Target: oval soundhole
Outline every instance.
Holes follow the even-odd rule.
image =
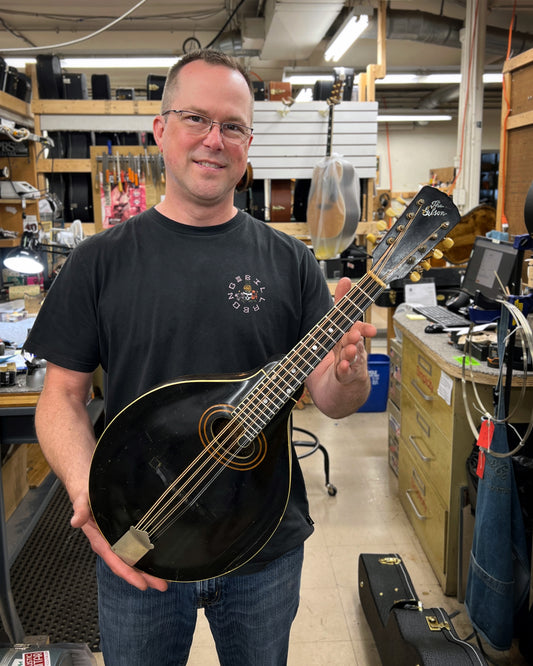
[[[265,436],[261,433],[250,441],[247,436],[245,427],[232,414],[233,408],[229,405],[214,405],[203,414],[199,424],[199,434],[203,445],[210,455],[225,466],[235,470],[250,470],[260,464],[266,456],[267,444]]]

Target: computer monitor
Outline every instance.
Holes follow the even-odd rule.
[[[485,237],[476,237],[473,248],[465,273],[461,288],[473,299],[478,291],[487,299],[494,300],[503,296],[502,285],[508,288],[513,272],[517,255],[517,251],[511,243],[501,241],[497,242]]]

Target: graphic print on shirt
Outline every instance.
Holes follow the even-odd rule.
[[[254,277],[248,274],[236,276],[228,283],[228,300],[234,309],[246,314],[259,311],[262,305],[265,301],[265,287],[260,279]]]

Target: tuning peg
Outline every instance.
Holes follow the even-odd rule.
[[[420,263],[420,267],[424,270],[430,270],[431,266],[431,264],[428,260],[424,260]]]
[[[385,212],[388,217],[396,217],[397,213],[396,212],[392,207],[389,207]]]
[[[443,252],[437,248],[435,249],[434,249],[432,254],[433,258],[437,259],[438,260],[443,258]]]
[[[421,275],[418,271],[414,271],[410,273],[409,277],[411,281],[415,283],[421,280]]]
[[[445,237],[441,242],[439,245],[445,250],[447,250],[454,246],[454,241],[453,239],[449,237]]]
[[[379,220],[376,224],[377,229],[380,231],[384,231],[388,229],[388,227],[387,223],[383,220]]]

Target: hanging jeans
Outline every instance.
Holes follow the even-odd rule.
[[[529,592],[530,568],[523,521],[518,493],[515,482],[511,457],[496,457],[487,452],[483,478],[479,480],[475,516],[474,533],[465,599],[465,606],[474,628],[497,650],[510,649],[514,633],[515,616],[525,602]],[[497,453],[509,453],[505,422],[496,422],[490,448]],[[505,416],[501,386],[497,411],[498,420]],[[507,317],[503,317],[498,330],[507,330]],[[499,341],[499,354],[502,359],[505,351],[503,341]]]

